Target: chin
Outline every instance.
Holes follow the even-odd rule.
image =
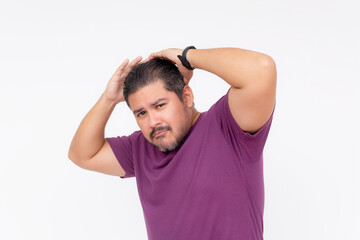
[[[173,140],[171,141],[170,142],[168,138],[166,142],[166,137],[162,137],[162,138],[155,139],[152,141],[147,141],[150,143],[155,147],[162,152],[169,152],[177,148],[180,144],[179,144],[180,142],[175,139],[171,139]]]
[[[164,136],[159,137],[151,140],[152,139],[147,139],[149,143],[150,143],[162,152],[169,152],[174,150],[183,144],[186,134],[189,131],[184,129],[183,130],[182,132],[181,130],[179,135],[168,135],[168,133]]]
[[[157,145],[153,143],[152,144],[156,147],[162,152],[169,152],[177,148],[179,144],[177,143],[170,144],[164,145],[165,144]]]
[[[158,149],[163,152],[169,152],[174,150],[179,146],[177,145],[172,145],[174,146],[166,147],[166,148],[159,146],[157,146]]]
[[[185,139],[185,137],[183,137],[181,138],[173,140],[171,143],[166,144],[162,144],[156,145],[153,143],[151,143],[161,151],[164,152],[169,152],[174,150],[179,147],[184,143]]]

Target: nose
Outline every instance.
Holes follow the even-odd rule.
[[[159,116],[156,112],[149,112],[148,115],[149,126],[152,128],[154,128],[158,126],[158,124],[159,126],[161,122]]]

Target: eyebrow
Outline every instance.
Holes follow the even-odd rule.
[[[166,100],[168,100],[168,98],[160,98],[158,99],[149,106],[153,106],[156,105],[160,102]],[[141,108],[134,110],[133,113],[136,114],[144,110],[144,108]]]

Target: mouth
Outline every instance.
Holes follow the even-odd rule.
[[[165,135],[168,130],[164,129],[166,130],[161,130],[156,132],[153,134],[153,138],[157,138]]]
[[[165,137],[166,133],[169,131],[171,131],[171,127],[169,126],[160,126],[160,127],[153,129],[151,133],[149,135],[150,139],[158,138],[162,138]]]

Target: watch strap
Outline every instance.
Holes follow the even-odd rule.
[[[190,47],[186,47],[183,52],[182,55],[177,55],[177,56],[180,60],[181,61],[183,66],[190,70],[194,70],[195,68],[192,67],[186,58],[187,51],[191,49],[197,49],[193,46],[188,46]]]

